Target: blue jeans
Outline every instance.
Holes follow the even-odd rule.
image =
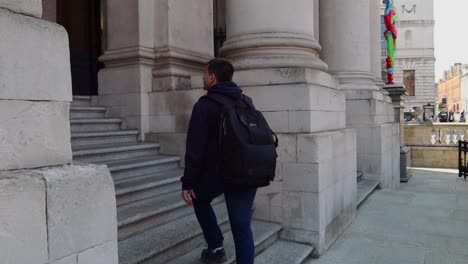
[[[229,219],[235,244],[236,256],[236,260],[238,264],[254,264],[255,248],[251,229],[252,209],[257,189],[249,189],[247,190],[232,190],[224,192]],[[212,198],[207,199],[194,199],[194,210],[202,230],[209,249],[215,249],[223,246],[223,235],[217,223],[216,216],[212,208],[211,204]]]

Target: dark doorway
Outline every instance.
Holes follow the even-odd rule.
[[[72,80],[73,95],[97,95],[98,89],[97,74],[100,67],[98,59],[102,53],[101,42],[101,10],[99,0],[57,0],[57,23],[61,24],[67,30],[69,37]]]

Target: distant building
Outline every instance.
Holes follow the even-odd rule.
[[[421,106],[430,103],[434,104],[438,93],[434,87],[435,73],[434,38],[434,7],[433,0],[395,0],[395,7],[397,10],[398,22],[397,26],[398,32],[394,78],[396,83],[401,83],[405,85],[408,93],[405,110],[406,111],[410,110],[413,106]],[[382,54],[383,60],[386,56],[386,43],[382,33],[382,46],[383,50]],[[383,79],[386,80],[386,74],[385,63],[382,63],[383,69]],[[384,24],[381,29],[385,30]]]
[[[462,68],[462,71],[460,80],[461,84],[460,91],[460,107],[461,111],[465,110],[465,112],[468,108],[468,69],[466,68]]]
[[[449,70],[445,71],[443,78],[439,81],[438,86],[438,102],[446,102],[446,107],[447,111],[450,111],[455,113],[459,113],[466,109],[467,101],[466,96],[466,92],[463,93],[464,100],[462,97],[462,89],[461,80],[463,74],[467,75],[468,65],[463,65],[460,63],[456,63],[455,65],[451,66]]]

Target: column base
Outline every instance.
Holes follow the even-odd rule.
[[[294,33],[275,32],[277,33],[261,33],[242,35],[229,38],[223,45],[220,51],[222,56],[230,60],[234,65],[237,70],[245,70],[295,67],[313,69],[323,71],[327,71],[328,67],[326,63],[321,60],[318,55],[321,48],[318,42],[312,37],[305,35]]]
[[[399,189],[400,179],[400,154],[399,127],[398,123],[386,123],[388,124],[372,125],[353,125],[349,127],[356,129],[357,135],[357,164],[358,170],[363,172],[363,179],[375,180],[379,182],[381,188]]]
[[[411,148],[403,146],[403,147],[400,148],[400,182],[406,183],[407,182],[408,182],[412,175],[411,171],[407,169],[409,166],[408,160],[410,163],[411,157]]]

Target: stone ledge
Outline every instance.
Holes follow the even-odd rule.
[[[26,15],[32,16],[37,18],[41,18],[43,10],[42,9],[42,1],[40,0],[0,0],[0,8],[2,8],[10,10],[14,12]]]

